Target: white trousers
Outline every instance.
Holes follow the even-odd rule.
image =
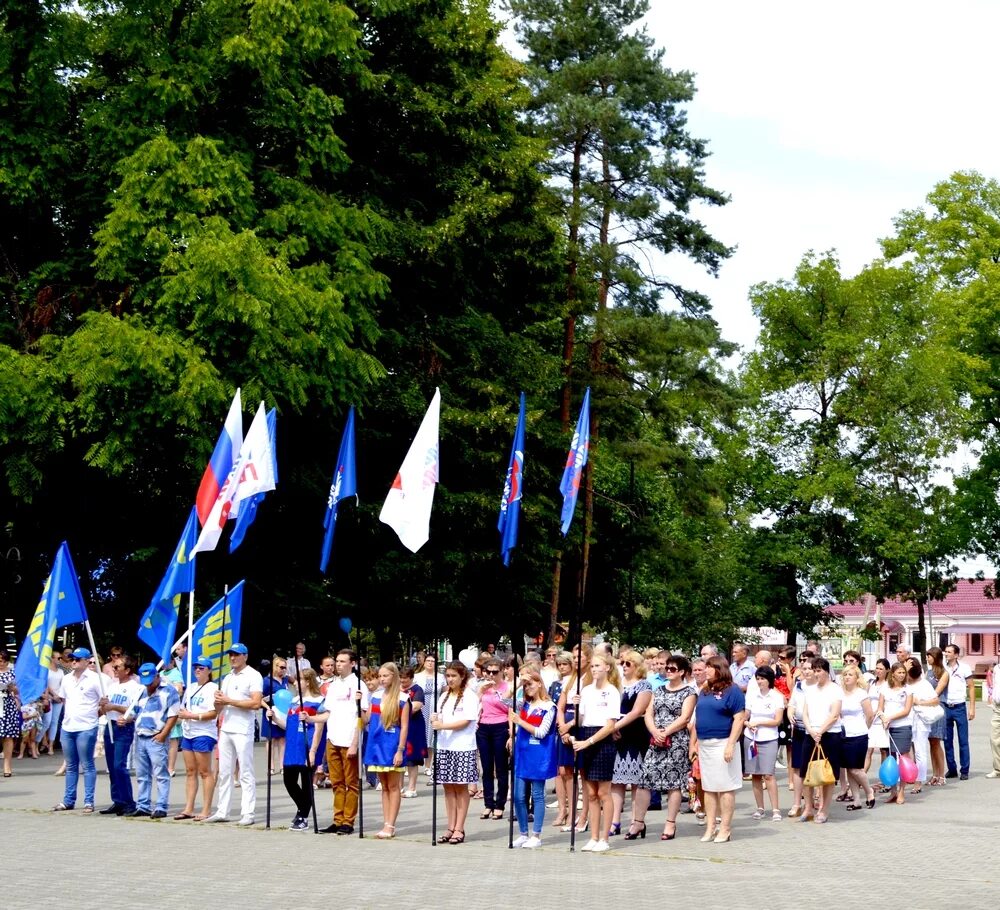
[[[929,738],[930,726],[923,721],[914,713],[912,724],[912,735],[914,755],[918,773],[917,782],[921,784],[926,783],[929,763]]]
[[[255,810],[256,792],[256,782],[253,761],[253,734],[241,734],[229,733],[222,731],[219,738],[219,770],[217,788],[218,798],[216,808],[218,814],[228,817],[233,787],[233,774],[237,761],[239,764],[241,791],[241,816],[253,815]]]

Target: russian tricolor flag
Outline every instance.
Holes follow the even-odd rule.
[[[240,388],[237,389],[223,428],[201,481],[196,498],[196,506],[199,522],[203,527],[230,473],[243,443],[243,438]],[[230,511],[230,517],[235,517],[236,509]]]

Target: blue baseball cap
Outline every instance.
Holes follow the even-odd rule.
[[[203,655],[192,661],[192,666],[199,666],[212,669],[214,665],[214,662],[212,658]]]
[[[247,655],[248,651],[245,645],[241,643],[235,643],[227,649],[227,654],[232,654]]]
[[[78,647],[70,653],[73,659],[90,659],[92,655],[91,651],[83,647]]]
[[[149,684],[160,674],[155,664],[148,662],[140,666],[138,672],[138,679],[144,686]]]

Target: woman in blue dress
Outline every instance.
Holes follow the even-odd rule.
[[[410,722],[408,726],[406,745],[404,755],[404,763],[408,779],[407,784],[402,793],[402,798],[415,798],[417,794],[417,783],[419,770],[424,765],[428,752],[428,747],[423,712],[425,694],[422,688],[414,683],[414,672],[412,668],[405,668],[400,671],[402,689],[408,695],[410,708]]]
[[[558,741],[554,727],[556,709],[545,689],[540,673],[533,669],[526,668],[521,671],[520,678],[524,699],[519,711],[510,710],[509,719],[515,730],[513,747],[515,784],[514,795],[514,806],[520,834],[513,842],[513,846],[529,849],[540,847],[545,810],[544,791],[545,781],[556,773]],[[528,812],[527,795],[530,787],[534,810],[532,835],[528,836]]]
[[[272,724],[267,715],[266,707],[261,719],[260,736],[262,741],[270,741],[270,763],[269,774],[273,775],[279,773],[278,769],[284,767],[285,730],[276,723]],[[287,663],[285,659],[275,656],[272,662],[271,671],[268,676],[264,676],[262,693],[265,706],[273,705],[273,696],[279,690],[289,688],[287,676]]]
[[[378,672],[379,688],[372,694],[368,722],[368,734],[363,759],[369,770],[376,773],[382,786],[381,796],[384,822],[382,830],[375,835],[377,839],[389,839],[395,836],[396,822],[400,808],[405,749],[410,718],[409,699],[401,690],[400,675],[396,664],[390,662],[382,665]]]

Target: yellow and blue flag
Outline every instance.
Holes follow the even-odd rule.
[[[561,517],[562,521],[561,528],[563,535],[567,535],[572,521],[579,492],[583,469],[587,464],[589,456],[590,406],[590,390],[588,386],[584,397],[559,489],[563,497]]]
[[[40,698],[47,685],[55,631],[62,626],[87,621],[87,614],[75,569],[67,545],[64,540],[58,550],[52,570],[45,583],[42,596],[28,630],[28,634],[19,652],[15,668],[15,675],[23,704]]]
[[[497,527],[501,535],[501,554],[505,566],[509,566],[511,553],[517,543],[518,537],[520,505],[522,497],[522,482],[524,462],[525,438],[525,394],[521,391],[519,415],[512,445],[511,453],[504,484]]]
[[[210,657],[213,662],[212,673],[216,680],[229,671],[230,667],[227,651],[236,642],[240,640],[243,592],[245,580],[242,580],[197,620],[194,626],[191,644],[195,654]]]
[[[138,637],[152,649],[164,663],[168,661],[175,641],[179,610],[183,594],[195,590],[195,560],[191,552],[197,540],[199,527],[197,509],[193,506],[188,520],[166,572],[147,610],[140,621]]]

